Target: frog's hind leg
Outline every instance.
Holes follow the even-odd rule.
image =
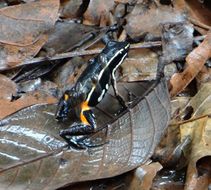
[[[70,128],[63,130],[60,131],[60,136],[66,141],[67,141],[70,146],[73,145],[75,146],[73,147],[78,147],[79,149],[83,149],[88,147],[88,145],[84,143],[85,138],[87,138],[89,135],[94,133],[96,129],[96,121],[95,116],[92,110],[91,109],[87,109],[87,110],[82,109],[80,115],[80,119],[81,123],[78,124],[70,127]],[[77,137],[80,136],[83,135],[84,136],[83,137]]]

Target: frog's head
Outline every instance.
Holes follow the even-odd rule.
[[[125,41],[123,42],[113,41],[109,41],[106,46],[101,53],[99,58],[100,58],[101,61],[106,63],[106,65],[110,65],[108,66],[113,68],[113,69],[119,66],[127,55],[129,50],[130,45],[129,43]]]

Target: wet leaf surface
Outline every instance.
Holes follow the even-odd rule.
[[[209,189],[211,183],[210,128],[210,24],[210,11],[211,5],[209,0],[200,1],[186,0],[159,0],[155,1],[147,0],[111,0],[107,1],[93,0],[89,1],[65,0],[23,0],[1,0],[0,5],[0,117],[0,173],[0,189],[52,189],[61,188],[65,185],[72,184],[66,189],[149,189],[153,190],[166,189]],[[123,110],[116,99],[111,87],[103,101],[94,108],[99,131],[95,134],[85,138],[84,142],[104,145],[85,150],[67,149],[66,143],[59,135],[59,131],[78,121],[74,114],[70,116],[66,122],[57,122],[54,115],[56,107],[56,103],[64,91],[71,88],[88,64],[88,60],[101,52],[109,38],[118,41],[127,41],[131,44],[128,58],[124,62],[117,70],[116,75],[118,82],[117,89],[130,109]],[[172,97],[171,110],[168,95],[167,84]],[[170,117],[170,111],[172,120],[166,132],[166,126]],[[156,150],[154,150],[164,133],[165,135]],[[155,82],[155,78],[163,78],[159,83]]]
[[[89,140],[103,139],[109,142],[102,146],[82,151],[77,151],[73,149],[68,150],[62,147],[66,144],[58,135],[59,129],[66,127],[57,123],[54,118],[55,105],[50,106],[38,105],[29,107],[20,111],[1,121],[1,133],[2,143],[0,144],[2,152],[1,157],[1,171],[0,180],[3,187],[7,187],[9,183],[11,188],[23,188],[27,187],[33,189],[47,189],[58,188],[65,184],[80,181],[109,177],[126,172],[136,167],[147,160],[152,153],[161,136],[169,118],[169,106],[167,88],[165,84],[165,80],[162,79],[160,83],[152,87],[148,94],[138,104],[131,105],[131,108],[111,123],[106,128],[95,135]],[[99,127],[107,122],[106,116],[99,110],[103,109],[109,113],[112,109],[106,102],[108,101],[115,105],[115,99],[108,95],[96,111]],[[138,93],[136,85],[129,84],[128,89],[133,90],[133,93]],[[138,119],[144,119],[146,123],[140,126]],[[113,117],[115,112],[110,112]],[[153,101],[156,104],[148,104]],[[47,167],[50,163],[53,167]],[[161,116],[163,120],[158,120]],[[140,133],[142,138],[138,137]],[[145,88],[143,85],[143,93]],[[34,176],[36,171],[36,178]],[[18,172],[18,175],[14,176]]]

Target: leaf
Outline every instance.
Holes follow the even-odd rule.
[[[203,176],[208,179],[211,173],[210,159],[206,160],[205,158],[211,158],[211,141],[210,137],[211,133],[211,120],[209,116],[211,112],[211,84],[207,82],[200,90],[195,97],[191,99],[191,100],[187,106],[192,106],[194,111],[194,112],[190,121],[181,125],[180,127],[181,137],[181,141],[187,137],[191,139],[191,150],[189,146],[189,148],[185,149],[185,154],[189,161],[186,180],[186,185],[185,189],[207,189],[209,184],[205,183],[205,187],[201,185],[201,180],[204,180]],[[205,170],[200,171],[200,167],[207,163],[205,162],[209,162],[208,167],[206,167],[207,171]],[[200,164],[198,162],[203,159],[205,160]]]
[[[83,1],[81,0],[69,0],[71,1],[66,1],[62,2],[61,6],[60,10],[61,9],[60,17],[65,18],[69,18],[73,19],[78,17],[83,15],[81,15],[82,10],[81,12],[81,7],[83,3]]]
[[[89,6],[84,14],[84,20],[83,24],[92,25],[96,25],[105,26],[109,24],[109,21],[110,11],[113,10],[115,3],[114,5],[114,0],[108,0],[104,1],[98,0],[90,0]]]
[[[156,78],[157,67],[158,63],[158,55],[148,49],[139,49],[137,50],[131,50],[129,54],[129,58],[127,58],[121,66],[122,70],[121,71],[122,75],[121,77],[121,81],[126,81],[128,82],[146,80],[152,80]]]
[[[150,190],[152,185],[152,182],[158,171],[162,169],[162,165],[160,163],[156,162],[146,165],[144,165],[139,167],[134,171],[134,175],[130,182],[128,187],[126,188],[129,190]]]
[[[182,61],[192,49],[193,41],[193,34],[194,30],[192,25],[188,23],[183,23],[185,22],[181,23],[167,23],[163,25],[162,30],[162,41],[163,57],[161,57],[165,60],[165,64],[169,63],[173,61]]]
[[[11,114],[23,108],[30,106],[30,105],[39,104],[44,103],[42,104],[49,103],[54,103],[58,100],[57,99],[50,95],[44,92],[40,91],[32,91],[34,92],[27,93],[21,96],[22,97],[14,101],[12,101],[4,99],[0,99],[0,119],[2,119]]]
[[[114,109],[117,104],[116,99],[107,94],[101,105],[95,110],[97,118],[98,127],[105,127],[87,140],[95,143],[102,140],[109,142],[104,145],[86,150],[77,151],[73,149],[66,150],[64,140],[59,137],[59,129],[67,127],[67,124],[59,124],[54,120],[55,105],[37,105],[26,108],[0,121],[0,181],[2,189],[10,184],[10,188],[31,189],[55,189],[67,184],[71,183],[115,176],[131,170],[143,163],[151,156],[166,127],[170,117],[170,111],[168,93],[166,82],[164,78],[159,81],[140,84],[130,83],[118,86],[121,90],[127,96],[125,88],[132,90],[134,94],[143,96],[143,91],[145,96],[134,100],[129,109],[123,113],[117,116],[116,112]]]
[[[127,17],[127,23],[125,27],[125,29],[129,36],[133,38],[142,36],[143,35],[147,33],[149,33],[155,35],[161,35],[161,25],[167,23],[172,22],[181,22],[185,20],[182,14],[178,11],[170,7],[161,6],[157,7],[152,5],[149,7],[142,3],[137,3],[133,10]]]
[[[171,88],[170,92],[171,96],[174,96],[180,92],[192,81],[202,68],[207,60],[211,57],[211,31],[209,31],[206,37],[202,43],[190,53],[189,54],[186,58],[186,66],[185,70],[181,73],[178,73],[174,74],[170,80]]]
[[[200,27],[197,27],[197,30],[203,34],[206,34],[207,31],[209,26],[211,26],[211,15],[209,6],[209,2],[207,1],[203,1],[187,0],[185,1],[186,9],[188,12],[190,19],[193,23],[194,24]],[[204,26],[206,27],[203,27]]]
[[[15,83],[11,80],[5,76],[1,74],[0,75],[0,99],[5,99],[10,101],[12,99],[12,95],[16,95],[17,89],[17,87]]]
[[[0,53],[1,57],[0,62],[0,69],[3,70],[12,67],[16,65],[27,58],[32,57],[37,54],[41,47],[43,46],[47,39],[47,33],[53,26],[58,16],[59,0],[42,0],[40,1],[34,2],[12,6],[0,9],[0,47],[1,45]]]

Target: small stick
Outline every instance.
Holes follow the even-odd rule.
[[[63,59],[68,58],[80,56],[90,55],[97,54],[101,52],[103,48],[95,48],[97,49],[87,50],[83,50],[75,51],[64,53],[58,54],[52,57],[41,57],[35,58],[28,60],[23,61],[22,63],[17,66],[22,66],[32,64],[36,64],[45,61],[51,61]],[[134,44],[131,45],[130,49],[146,48],[159,47],[161,46],[161,41],[155,41],[153,42],[146,42]]]
[[[209,30],[211,29],[211,27],[207,25],[202,23],[199,21],[192,18],[189,18],[190,22],[197,26],[199,26],[199,27],[204,29]]]

